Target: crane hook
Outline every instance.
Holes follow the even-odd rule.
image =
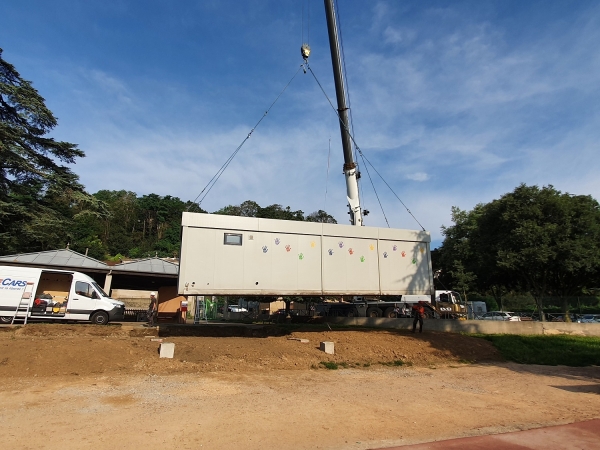
[[[302,56],[306,63],[307,61],[308,63],[308,58],[310,54],[311,50],[309,45],[305,43],[301,45],[301,52]]]

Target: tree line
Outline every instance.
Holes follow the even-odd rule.
[[[92,195],[105,205],[107,214],[102,217],[87,215],[73,220],[71,228],[66,231],[72,249],[82,252],[99,259],[141,258],[150,256],[169,257],[178,257],[180,249],[180,234],[182,213],[186,211],[195,212],[208,212],[189,200],[185,202],[176,197],[153,194],[139,196],[129,191],[114,191],[102,190]],[[279,203],[263,207],[254,201],[248,200],[239,205],[229,205],[212,213],[217,214],[290,220],[313,221],[336,223],[332,216],[321,210],[305,216],[302,210],[292,211],[289,206],[284,208]]]

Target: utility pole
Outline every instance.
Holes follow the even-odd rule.
[[[325,7],[329,39],[335,85],[340,126],[344,158],[343,171],[346,179],[347,197],[351,224],[357,226],[363,225],[359,196],[358,184],[359,172],[353,158],[352,149],[352,142],[349,129],[348,110],[343,75],[343,69],[339,45],[338,30],[333,0],[325,0]]]

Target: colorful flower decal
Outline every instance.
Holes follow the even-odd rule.
[[[424,254],[425,250],[425,249],[422,245],[419,249],[421,254]]]
[[[338,248],[343,248],[344,246],[344,245],[343,241],[339,241],[338,246],[340,247]]]
[[[386,252],[383,253],[384,258],[387,258],[388,257],[388,253]]]
[[[262,249],[263,253],[267,253],[268,252],[268,248],[267,246],[263,246]]]
[[[287,252],[290,252],[291,251],[291,247],[290,245],[286,245],[285,248]]]
[[[350,255],[353,255],[354,253],[354,251],[351,247],[348,251]]]
[[[310,245],[312,247],[310,248],[315,248],[316,244],[313,240]]]
[[[328,252],[329,255],[333,255],[334,252],[333,249],[329,249]]]
[[[406,252],[404,251],[402,251],[401,254],[402,257],[406,257]]]
[[[279,245],[281,241],[280,240],[279,238],[276,238],[274,242],[275,242],[276,245]]]
[[[416,264],[417,261],[416,258],[413,258],[412,260],[412,264]]]
[[[371,244],[369,248],[370,248],[370,249],[372,252],[375,248],[373,244]]]
[[[397,251],[397,245],[394,245],[393,247],[393,251]]]
[[[360,257],[360,262],[365,262],[365,257],[363,256]]]
[[[304,257],[303,253],[301,253],[298,255],[299,259],[299,260],[303,260],[304,258]]]

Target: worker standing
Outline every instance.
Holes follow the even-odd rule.
[[[158,309],[157,304],[156,294],[155,292],[151,292],[150,297],[150,302],[148,308],[147,316],[148,320],[148,327],[153,327],[155,324],[157,316]]]
[[[417,304],[413,305],[412,309],[414,313],[413,327],[412,332],[415,333],[416,331],[416,327],[418,321],[419,324],[419,332],[422,333],[423,324],[423,320],[425,316],[425,309],[421,301],[420,300]]]

